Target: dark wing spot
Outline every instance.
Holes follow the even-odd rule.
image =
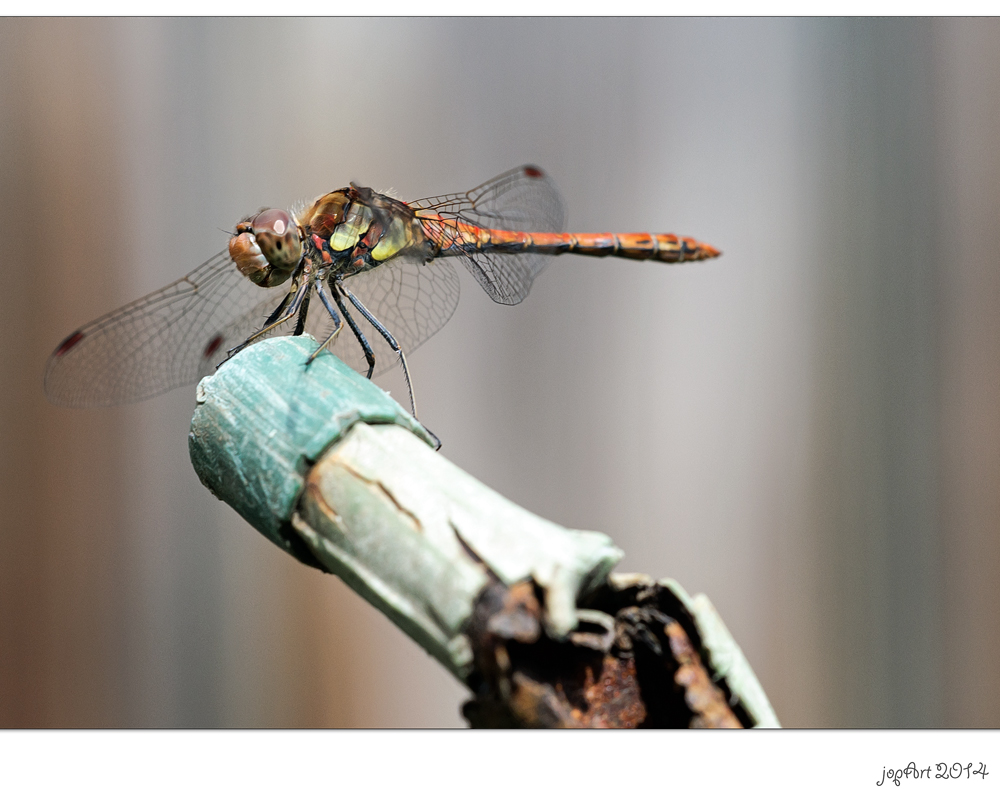
[[[67,353],[85,337],[84,332],[78,331],[72,334],[60,343],[55,352],[55,356],[60,357]]]
[[[523,171],[526,176],[532,178],[541,178],[545,176],[542,170],[535,166],[529,165],[525,166]]]
[[[224,337],[220,334],[216,334],[206,346],[203,353],[203,357],[206,359],[211,358],[213,354],[217,351],[222,344]]]

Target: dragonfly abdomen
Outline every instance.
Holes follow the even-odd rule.
[[[504,232],[490,231],[491,242],[502,250],[509,244],[515,248],[519,240],[528,245],[522,249],[545,254],[563,254],[567,253],[600,257],[610,256],[646,260],[657,260],[663,262],[679,262],[703,260],[718,256],[719,252],[714,248],[687,237],[679,237],[673,234],[657,234],[637,233],[623,234],[605,233],[573,234],[533,233],[527,234],[508,234]],[[522,240],[504,239],[506,235],[528,237]]]
[[[720,254],[715,248],[689,237],[680,237],[674,234],[629,233],[625,234],[602,233],[597,234],[569,234],[574,244],[568,251],[577,254],[601,257],[612,256],[644,260],[655,260],[668,263],[705,260],[716,257]]]
[[[721,253],[713,247],[699,242],[692,238],[668,234],[631,233],[624,234],[606,233],[539,233],[485,229],[459,223],[440,247],[438,255],[454,255],[473,254],[477,252],[530,253],[554,255],[576,254],[600,257],[613,256],[633,259],[654,260],[668,263],[703,260],[716,257]]]

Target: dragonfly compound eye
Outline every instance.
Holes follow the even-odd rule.
[[[263,287],[271,287],[282,283],[291,276],[293,269],[279,269],[268,262],[262,253],[254,236],[251,232],[239,232],[229,240],[229,254],[240,272],[254,283]]]
[[[252,221],[253,233],[259,250],[271,265],[277,269],[290,272],[296,267],[302,255],[302,243],[298,226],[285,211],[278,209],[268,209],[257,215]]]

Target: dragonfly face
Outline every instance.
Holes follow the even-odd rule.
[[[300,212],[266,209],[240,222],[226,249],[181,279],[84,326],[66,338],[50,356],[45,375],[45,391],[54,403],[71,406],[112,405],[140,400],[199,379],[211,373],[233,353],[267,334],[309,332],[356,370],[371,376],[400,363],[408,383],[404,353],[414,350],[447,322],[458,304],[459,279],[451,260],[458,260],[495,302],[510,305],[521,302],[553,255],[572,254],[653,260],[668,263],[703,260],[719,255],[713,247],[673,234],[563,233],[564,207],[552,181],[539,167],[527,165],[509,171],[469,191],[404,203],[357,184],[322,195]]]
[[[295,223],[287,212],[279,209],[266,209],[255,216],[239,223],[236,229],[236,235],[229,241],[229,253],[238,270],[253,282],[264,287],[271,287],[281,284],[290,277],[301,260],[303,249],[303,236],[301,228]]]

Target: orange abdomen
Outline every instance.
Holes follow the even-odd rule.
[[[438,255],[447,256],[489,251],[513,253],[526,252],[555,255],[564,254],[576,254],[602,257],[607,256],[659,261],[668,263],[703,260],[719,256],[720,252],[712,246],[699,242],[692,238],[668,234],[631,233],[624,234],[606,233],[537,233],[484,229],[463,223],[438,218],[437,222],[427,222],[427,218],[423,218],[425,231],[438,248]]]

